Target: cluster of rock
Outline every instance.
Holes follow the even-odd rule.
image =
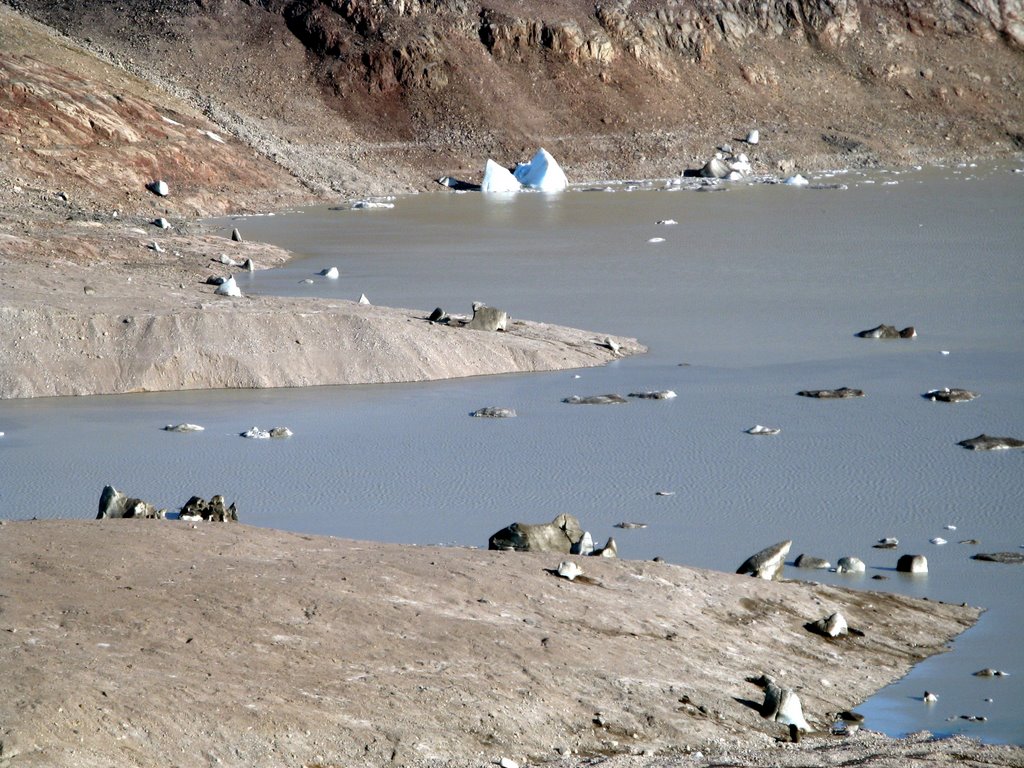
[[[735,152],[730,144],[723,144],[707,162],[700,169],[689,169],[683,172],[683,177],[697,177],[709,179],[717,179],[729,181],[740,181],[753,172],[752,165],[747,155],[742,152]],[[750,131],[742,141],[751,146],[758,144],[760,140],[760,133],[756,129]]]
[[[588,556],[617,557],[617,544],[611,536],[603,547],[595,547],[591,534],[583,529],[578,519],[570,514],[560,514],[549,523],[533,524],[516,522],[494,533],[488,540],[488,550],[531,552],[554,552]]]
[[[426,318],[431,324],[441,324],[473,330],[492,332],[508,330],[509,316],[507,312],[487,305],[475,300],[472,304],[472,316],[452,316],[440,307],[435,308],[431,314]]]
[[[179,519],[185,521],[234,522],[238,521],[237,509],[234,503],[226,507],[223,495],[214,495],[209,502],[197,496],[192,496],[181,509]]]
[[[129,496],[108,485],[103,488],[99,501],[97,519],[129,518],[144,519],[167,519],[168,509],[158,509],[152,504],[143,500]],[[238,522],[237,508],[233,502],[228,508],[222,495],[216,495],[208,502],[197,496],[192,496],[180,510],[179,519],[190,521]]]

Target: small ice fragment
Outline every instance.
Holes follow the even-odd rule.
[[[335,267],[329,267],[321,270],[318,274],[329,279],[338,279],[339,275],[339,270]]]
[[[946,530],[948,530],[952,531],[957,530],[957,526],[952,524],[946,524],[948,525],[944,526]]]
[[[161,115],[161,119],[165,122],[169,124],[177,126],[181,126],[183,124],[168,117]]]
[[[947,350],[941,350],[941,354],[947,356],[951,353]]]
[[[679,223],[673,219],[665,219],[657,222],[657,224],[667,226],[677,225]]]
[[[676,491],[665,491],[657,491],[654,495],[659,496],[666,497],[675,495]]]
[[[245,432],[241,433],[242,437],[254,439],[270,439],[271,436],[269,431],[264,430],[254,426]]]
[[[391,209],[395,207],[395,203],[375,201],[363,200],[354,202],[351,206],[351,210]]]
[[[653,244],[665,242],[665,238],[659,237],[652,237],[647,242]]]
[[[930,539],[930,543],[934,545],[943,545],[947,543],[946,539],[939,537],[935,537]]]
[[[807,186],[810,182],[800,174],[796,174],[787,178],[782,182],[784,185],[797,186]]]
[[[753,435],[776,435],[782,432],[780,428],[769,427],[757,424],[753,427],[746,430],[747,433]]]
[[[222,137],[215,133],[211,131],[205,130],[200,129],[199,132],[207,137],[213,141],[219,143],[224,144],[225,142]]]
[[[370,305],[371,303],[365,294],[361,294],[360,299],[359,297],[358,303],[362,305]]]
[[[181,423],[179,424],[170,424],[163,427],[163,430],[167,431],[184,433],[187,432],[204,431],[204,427],[196,424],[188,423]]]

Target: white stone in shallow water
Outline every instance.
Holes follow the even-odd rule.
[[[795,174],[795,175],[788,177],[782,182],[784,185],[797,186],[805,186],[809,185],[809,181],[800,174]]]
[[[329,279],[338,279],[340,273],[336,267],[329,267],[321,270],[318,274]]]
[[[848,556],[840,558],[837,562],[836,573],[862,573],[866,572],[866,567],[863,561],[855,557]]]
[[[547,192],[560,192],[565,190],[568,185],[567,177],[562,169],[553,156],[541,147],[529,162],[518,164],[513,175],[524,186]]]
[[[522,189],[522,184],[511,172],[491,159],[486,161],[481,191],[487,193],[508,193],[517,192]]]

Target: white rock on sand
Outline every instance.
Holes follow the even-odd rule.
[[[237,285],[234,277],[232,276],[219,285],[215,290],[215,294],[232,297],[241,297],[242,295],[240,289]]]

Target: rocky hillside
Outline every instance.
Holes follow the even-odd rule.
[[[1024,17],[1021,0],[700,0],[580,2],[568,0],[297,0],[9,0],[12,8],[60,31],[113,64],[182,99],[225,135],[250,146],[320,194],[345,195],[427,187],[441,174],[477,180],[487,156],[509,165],[543,145],[555,154],[574,180],[633,175],[669,176],[704,159],[714,146],[758,127],[765,139],[753,160],[764,170],[839,164],[899,163],[974,155],[997,155],[1024,151]],[[114,143],[124,137],[100,135],[96,139]]]

